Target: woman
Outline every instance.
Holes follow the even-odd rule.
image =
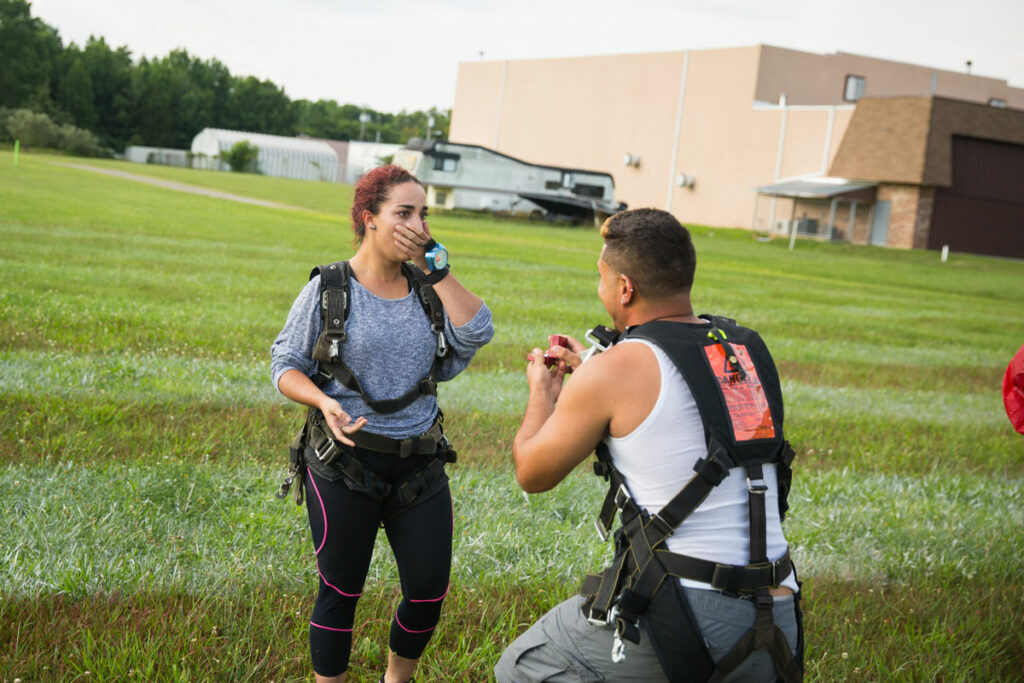
[[[320,268],[294,302],[285,325],[272,347],[273,383],[287,398],[310,407],[303,452],[306,498],[320,582],[309,630],[313,668],[318,683],[344,681],[350,655],[355,609],[366,576],[378,527],[382,525],[396,557],[403,597],[392,619],[387,670],[379,681],[390,683],[409,681],[439,619],[442,602],[448,591],[453,528],[452,499],[442,467],[450,448],[440,431],[440,414],[431,381],[451,379],[467,366],[476,350],[491,340],[493,330],[489,308],[450,274],[428,229],[425,191],[417,179],[400,167],[390,164],[367,173],[357,185],[351,213],[358,252],[349,261],[348,295],[335,297],[325,318],[320,311],[329,307],[319,280],[338,282],[333,267]],[[443,306],[443,326],[438,307],[434,326],[419,286],[429,282]]]

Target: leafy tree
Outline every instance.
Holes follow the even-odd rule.
[[[133,115],[132,72],[134,68],[130,52],[125,46],[112,51],[103,38],[90,37],[81,54],[82,61],[91,78],[94,104],[97,119],[93,129],[101,139],[102,144],[120,150],[124,148],[132,133]]]
[[[227,162],[234,172],[257,172],[258,147],[245,140],[242,140],[235,143],[228,152],[222,155],[222,159]]]
[[[59,128],[46,114],[25,109],[19,109],[12,112],[7,118],[7,130],[11,139],[20,140],[22,145],[28,148],[39,147],[50,147],[56,144],[59,134]]]
[[[450,123],[450,110],[436,110],[409,112],[403,111],[396,115],[350,104],[340,105],[332,100],[321,100],[314,102],[299,100],[294,103],[297,113],[296,129],[298,133],[314,137],[342,140],[376,140],[379,132],[381,142],[404,143],[411,137],[427,137],[429,117],[433,117],[434,123],[429,128],[433,139],[446,139]],[[368,115],[369,121],[364,124],[359,120],[362,114]]]
[[[91,157],[108,156],[109,154],[105,151],[96,135],[90,131],[68,124],[64,124],[58,128],[56,146],[60,149],[74,155]]]
[[[235,80],[226,66],[215,59],[203,61],[193,58],[188,67],[190,79],[195,89],[201,93],[196,112],[202,120],[202,125],[197,129],[196,134],[204,127],[232,128],[234,124],[234,113],[232,109],[232,92]]]
[[[107,153],[96,136],[91,132],[69,124],[57,125],[47,114],[26,109],[0,111],[0,137],[20,141],[26,148],[43,147],[56,148],[79,156],[103,156]]]
[[[281,135],[295,135],[295,112],[285,92],[269,80],[260,81],[252,75],[235,81],[231,99],[231,109],[234,113],[235,128],[239,130]]]
[[[299,100],[293,103],[296,113],[296,134],[317,138],[324,138],[336,140],[349,140],[358,138],[360,126],[358,118],[359,114],[362,110],[351,105],[340,106],[335,100],[319,100],[315,102],[304,100]],[[347,111],[347,107],[354,109],[354,113]]]
[[[71,55],[70,64],[59,80],[57,103],[70,117],[75,124],[81,127],[91,129],[97,125],[97,116],[94,104],[94,98],[92,80],[79,55],[67,52],[64,55]]]
[[[201,93],[195,92],[189,71],[191,59],[184,50],[176,50],[163,59],[141,60],[133,76],[133,96],[136,103],[136,115],[132,141],[139,144],[176,148],[189,148],[193,138],[205,125]]]
[[[0,0],[0,110],[23,108],[48,115],[50,123],[58,127],[68,124],[93,131],[100,146],[120,150],[128,143],[188,149],[194,136],[207,126],[281,135],[300,135],[340,140],[367,139],[401,144],[411,137],[446,137],[451,113],[443,110],[389,113],[331,100],[291,101],[279,85],[252,76],[236,77],[218,60],[199,60],[180,48],[161,58],[143,59],[135,64],[127,47],[111,48],[102,37],[91,36],[83,49],[72,43],[65,48],[56,30],[33,16],[28,0]],[[74,149],[87,150],[90,143],[75,139]]]
[[[52,106],[50,91],[54,71],[63,46],[57,31],[38,19],[31,17],[30,3],[25,0],[0,0],[0,107],[28,107],[39,110],[49,110]]]

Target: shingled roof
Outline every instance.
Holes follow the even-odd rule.
[[[952,185],[952,137],[957,135],[1024,145],[1024,110],[1002,108],[938,97],[912,97],[868,98],[860,99],[828,175],[867,181],[943,186]]]

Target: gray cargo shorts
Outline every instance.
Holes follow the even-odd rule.
[[[626,641],[625,660],[617,664],[611,661],[614,630],[611,626],[595,626],[588,622],[582,613],[583,596],[575,596],[553,608],[511,644],[504,652],[494,670],[498,683],[588,683],[601,681],[632,682],[661,682],[666,680],[649,639],[643,634],[639,645]],[[706,644],[714,661],[720,660],[753,625],[755,610],[753,602],[704,589],[683,588],[699,625]],[[777,676],[768,652],[759,652],[752,655],[725,680],[730,681],[774,681]],[[773,618],[785,635],[794,654],[797,641],[797,627],[793,596],[775,598]]]

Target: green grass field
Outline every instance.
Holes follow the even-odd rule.
[[[0,590],[0,681],[311,681],[306,635],[316,578],[304,509],[273,499],[302,410],[280,397],[269,381],[269,348],[311,266],[351,255],[348,186],[98,161],[86,162],[306,208],[270,209],[197,196],[55,165],[62,158],[23,154],[17,167],[9,150],[0,152]],[[808,680],[1005,681],[1024,679],[1024,439],[1011,430],[999,392],[1006,363],[1024,341],[1024,262],[955,255],[943,265],[936,254],[807,242],[759,241],[749,232],[692,227],[699,261],[694,297],[697,310],[728,315],[760,331],[777,359],[787,403],[787,434],[799,453],[787,531],[804,584]],[[488,301],[494,315],[496,334],[465,373],[440,391],[459,462],[450,469],[456,512],[455,576],[440,627],[417,672],[419,681],[486,681],[503,646],[609,557],[590,526],[604,492],[585,466],[552,492],[527,498],[516,488],[508,451],[526,397],[523,354],[555,331],[576,335],[606,318],[596,296],[597,232],[453,215],[432,217],[431,230],[450,248],[457,277]],[[389,549],[381,539],[358,614],[350,681],[376,681],[386,659],[386,632],[399,587]]]

